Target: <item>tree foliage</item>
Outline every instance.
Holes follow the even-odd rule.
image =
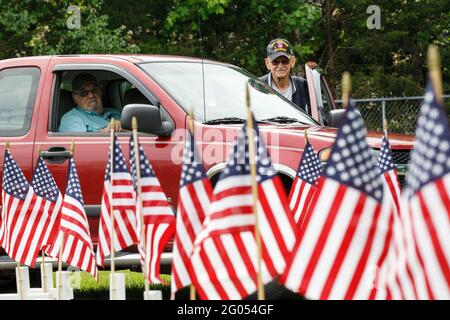
[[[379,0],[369,3],[379,6],[381,13],[381,29],[369,29],[366,22],[370,15],[366,12],[369,2],[361,0],[332,0],[312,1],[290,0],[151,0],[138,2],[130,0],[114,1],[90,0],[35,0],[13,1],[0,0],[0,58],[29,55],[83,53],[144,53],[173,54],[208,58],[238,65],[257,75],[267,73],[263,60],[265,56],[267,43],[273,38],[280,37],[286,38],[292,43],[299,63],[295,73],[301,72],[303,64],[309,60],[316,60],[324,70],[336,96],[340,97],[340,78],[343,71],[348,70],[352,73],[354,97],[366,97],[422,95],[426,80],[426,49],[431,42],[437,44],[441,51],[445,91],[449,93],[450,40],[449,29],[450,13],[447,0]],[[70,16],[66,9],[71,5],[78,5],[81,13],[81,24],[79,29],[68,29],[67,20]]]
[[[135,53],[139,51],[138,47],[131,43],[131,36],[127,31],[125,26],[110,28],[107,15],[101,14],[101,10],[103,2],[99,0],[79,1],[58,0],[48,1],[29,0],[23,1],[8,1],[0,0],[1,11],[0,12],[0,54],[4,57],[32,55],[83,53],[113,53],[130,52]],[[71,15],[67,10],[72,5],[79,6],[81,17],[80,28],[71,29],[67,26],[67,22]]]
[[[448,1],[444,0],[396,0],[374,1],[381,8],[381,29],[368,29],[366,22],[370,15],[366,13],[368,2],[361,0],[333,0],[331,4],[332,17],[331,22],[332,38],[334,42],[334,51],[333,64],[336,70],[327,70],[334,74],[339,74],[345,70],[352,72],[354,95],[358,97],[422,95],[425,86],[427,69],[426,60],[427,47],[431,43],[437,44],[440,48],[442,59],[442,64],[448,93],[450,43],[449,32],[449,11]],[[338,87],[338,80],[335,76],[334,82]]]

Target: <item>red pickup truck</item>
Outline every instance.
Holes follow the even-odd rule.
[[[335,110],[334,100],[324,78],[317,71],[314,64],[306,64],[306,71],[310,105],[312,117],[241,68],[220,62],[183,57],[148,55],[68,55],[19,58],[0,61],[0,154],[4,155],[6,141],[11,143],[11,152],[29,180],[40,149],[61,191],[65,191],[70,142],[75,141],[75,159],[79,174],[93,241],[97,242],[98,225],[104,174],[110,138],[108,133],[95,132],[75,133],[58,132],[61,117],[74,106],[71,94],[71,80],[81,72],[91,73],[103,86],[103,105],[121,111],[127,104],[127,115],[138,116],[140,140],[166,193],[175,209],[177,203],[184,136],[189,110],[194,109],[196,137],[208,175],[214,184],[225,165],[229,149],[246,116],[244,85],[250,84],[251,104],[275,166],[288,191],[293,180],[304,146],[304,130],[308,129],[309,139],[323,161],[325,162],[336,134],[336,124],[342,114],[342,110]],[[396,162],[402,174],[408,161],[414,137],[392,134],[390,140]],[[116,266],[128,266],[139,263],[136,255],[118,255]],[[376,153],[381,141],[381,133],[368,132],[368,141]],[[14,268],[15,264],[2,251],[0,259],[0,270]],[[119,132],[119,141],[127,155],[130,132]],[[162,259],[162,264],[170,266],[171,257],[169,247]],[[122,127],[129,127],[129,118],[122,118]],[[0,159],[0,171],[3,165],[3,155]]]

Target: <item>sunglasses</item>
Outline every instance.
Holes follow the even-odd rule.
[[[89,95],[89,93],[92,93],[96,95],[100,95],[101,93],[101,88],[96,86],[92,89],[88,89],[88,90],[84,89],[74,92],[83,98]]]
[[[284,59],[280,60],[275,60],[271,61],[271,64],[275,66],[279,65],[280,63],[284,65],[288,65],[290,62],[291,61],[287,59]]]

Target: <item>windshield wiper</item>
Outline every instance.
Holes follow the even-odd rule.
[[[261,120],[258,121],[264,122],[268,122],[285,123],[295,123],[293,122],[306,123],[294,118],[293,118],[285,116],[279,116],[275,117],[265,119]]]
[[[236,117],[226,117],[222,118],[205,121],[204,124],[208,124],[212,125],[217,124],[230,124],[239,123],[237,124],[243,123],[247,120]]]

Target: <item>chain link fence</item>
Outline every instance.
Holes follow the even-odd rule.
[[[398,98],[357,99],[353,100],[362,115],[368,130],[372,130],[381,131],[383,128],[383,113],[385,113],[389,128],[389,132],[407,134],[414,134],[417,119],[423,99],[423,97],[400,97]],[[448,116],[450,119],[450,95],[444,95],[444,105]],[[335,100],[336,104],[338,108],[342,107],[342,100]]]

